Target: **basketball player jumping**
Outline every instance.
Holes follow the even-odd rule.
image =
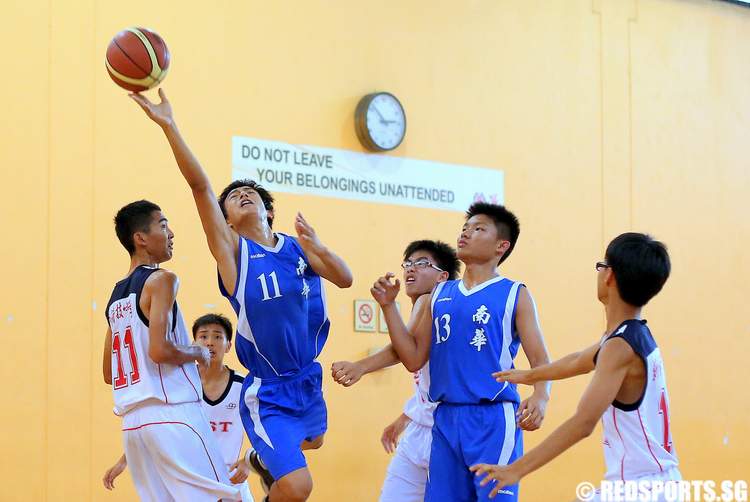
[[[536,383],[533,395],[522,403],[514,384],[500,384],[490,377],[491,372],[511,368],[520,344],[533,368],[549,362],[532,297],[523,284],[499,276],[496,269],[512,252],[521,231],[517,218],[503,206],[477,202],[468,209],[467,218],[459,237],[457,257],[466,265],[462,280],[440,282],[417,314],[419,320],[412,331],[405,327],[394,304],[401,283],[391,281],[393,274],[389,273],[374,284],[370,292],[383,309],[393,347],[406,368],[414,372],[429,362],[429,399],[438,404],[435,410],[428,478],[425,501],[434,502],[447,500],[465,502],[485,500],[490,487],[481,486],[468,468],[473,464],[487,462],[511,463],[522,454],[521,425],[531,430],[538,428],[543,418],[549,391],[548,382]],[[502,492],[502,501],[518,501],[518,484],[506,487]]]
[[[396,452],[389,465],[380,495],[380,502],[422,502],[424,498],[430,454],[433,420],[433,411],[436,405],[429,400],[429,371],[426,366],[414,373],[415,393],[406,403],[402,414],[383,431],[381,441],[387,453]],[[408,325],[411,329],[418,320],[415,316],[437,283],[447,280],[454,280],[458,273],[459,263],[454,249],[441,241],[419,240],[410,243],[405,250],[402,266],[405,290],[412,303],[412,315]],[[347,387],[353,385],[364,375],[398,363],[398,358],[392,346],[388,345],[378,353],[355,362],[341,361],[332,364],[332,375],[335,381]],[[400,443],[398,439],[403,431]]]
[[[526,370],[505,370],[494,374],[498,382],[533,384],[538,381],[568,378],[594,371],[594,375],[579,403],[576,413],[535,448],[509,466],[481,464],[471,467],[479,477],[485,475],[480,483],[492,487],[492,495],[517,482],[524,476],[541,467],[590,434],[601,419],[603,425],[605,458],[607,469],[605,480],[670,482],[681,478],[669,428],[669,406],[664,366],[660,350],[641,315],[643,306],[662,289],[670,273],[670,260],[665,246],[647,235],[638,233],[625,233],[614,239],[607,248],[604,261],[596,262],[598,298],[605,308],[607,327],[602,339],[588,348],[549,364]],[[647,500],[663,500],[658,487],[656,493],[641,493]]]
[[[106,337],[103,358],[104,381],[112,385],[116,415],[121,416],[125,455],[130,460],[134,484],[142,501],[184,500],[214,502],[219,499],[241,500],[240,490],[229,482],[227,469],[215,444],[209,426],[200,407],[200,377],[195,363],[209,364],[210,356],[208,349],[190,344],[183,318],[176,301],[178,282],[174,273],[159,268],[159,264],[171,259],[174,236],[161,209],[156,204],[141,200],[120,208],[114,220],[118,238],[130,255],[130,266],[125,278],[115,285],[105,311],[109,326]]]
[[[228,298],[238,317],[236,348],[239,359],[253,377],[245,380],[240,412],[246,431],[257,454],[251,457],[254,467],[268,480],[267,470],[274,481],[268,492],[270,502],[293,502],[307,500],[312,490],[312,480],[302,450],[320,448],[327,426],[327,410],[322,394],[322,370],[316,359],[324,346],[330,326],[325,305],[322,277],[344,289],[352,284],[352,275],[345,262],[323,244],[307,221],[298,213],[295,220],[297,238],[271,231],[274,216],[272,195],[251,180],[235,181],[225,188],[218,200],[212,190],[208,177],[180,134],[164,91],[159,89],[160,103],[156,104],[137,94],[130,95],[162,129],[171,147],[179,168],[192,192],[210,250],[217,263],[221,293]]]

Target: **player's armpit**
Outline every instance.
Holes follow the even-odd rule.
[[[631,347],[623,339],[615,338],[610,340],[602,346],[598,358],[595,372],[579,403],[575,417],[587,435],[591,433],[607,408],[615,399],[627,374],[628,367],[636,356]]]

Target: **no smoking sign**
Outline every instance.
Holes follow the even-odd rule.
[[[354,330],[358,332],[376,332],[377,322],[376,314],[377,305],[375,301],[371,300],[354,300]]]

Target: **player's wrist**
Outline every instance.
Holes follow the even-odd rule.
[[[167,136],[171,136],[176,135],[179,133],[176,123],[173,117],[169,117],[162,120],[160,124],[162,129]]]

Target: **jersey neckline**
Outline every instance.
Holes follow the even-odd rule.
[[[470,289],[466,288],[463,279],[459,279],[458,287],[461,292],[464,296],[469,296],[495,283],[502,281],[505,278],[499,275],[495,277],[476,285]]]
[[[222,394],[216,400],[212,400],[208,398],[204,391],[203,394],[203,399],[205,403],[211,406],[215,406],[221,403],[226,398],[230,391],[233,385],[235,372],[231,368],[227,368],[229,371],[229,377],[227,385]]]
[[[274,253],[278,253],[282,248],[285,241],[285,235],[281,233],[273,233],[277,238],[277,242],[275,246],[272,247],[266,246],[257,242],[253,241],[257,245],[267,251]]]

